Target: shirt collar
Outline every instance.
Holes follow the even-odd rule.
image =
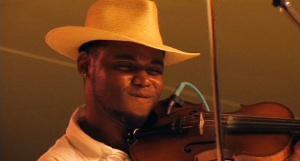
[[[95,140],[82,131],[77,122],[85,116],[85,106],[83,106],[76,109],[76,110],[73,114],[69,123],[69,125],[66,131],[66,135],[71,144],[85,156],[93,160],[95,159],[98,160],[104,159],[107,160],[119,160],[121,161],[126,160],[130,160],[127,154],[121,150],[115,149],[105,144]]]

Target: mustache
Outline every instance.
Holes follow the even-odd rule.
[[[154,91],[156,90],[148,89],[137,89],[136,88],[128,90],[129,95],[136,97],[146,98],[150,98],[155,96],[158,94]]]

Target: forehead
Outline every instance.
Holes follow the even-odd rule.
[[[109,42],[107,46],[105,47],[103,56],[111,60],[120,59],[124,59],[138,61],[144,61],[160,63],[163,65],[164,53],[164,51],[163,51],[149,47],[140,44],[129,42],[123,42],[115,41],[117,42],[111,41],[113,42]]]

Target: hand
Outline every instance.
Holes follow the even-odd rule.
[[[300,161],[300,140],[295,144],[292,155],[291,156],[288,160],[289,161]]]

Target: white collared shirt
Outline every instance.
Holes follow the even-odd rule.
[[[121,150],[115,149],[105,144],[95,140],[83,132],[79,126],[77,122],[80,118],[83,118],[84,114],[84,106],[80,107],[73,113],[66,131],[66,134],[56,141],[55,145],[48,150],[45,154],[38,159],[38,161],[132,161],[127,154]]]

